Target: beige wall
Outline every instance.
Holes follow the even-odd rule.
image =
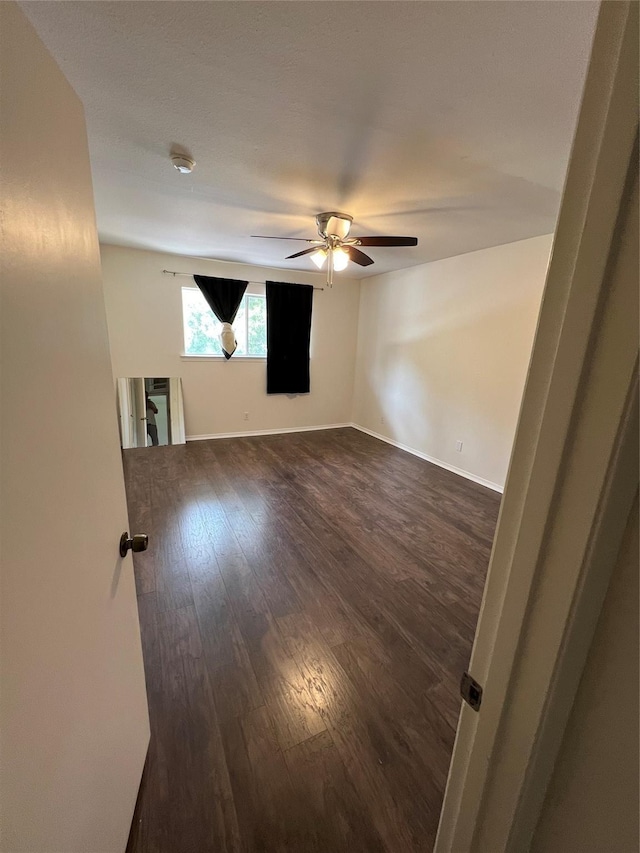
[[[355,423],[482,481],[502,487],[505,479],[553,238],[547,235],[463,255],[367,279],[362,282],[353,417]],[[456,452],[456,441],[463,441],[463,452]]]
[[[2,500],[0,514],[2,549],[0,620],[1,681],[0,848],[8,853],[121,853],[125,848],[149,736],[143,668],[131,557],[123,561],[118,554],[119,537],[128,525],[115,410],[110,399],[112,383],[88,149],[82,105],[16,4],[2,1],[0,11],[2,97],[1,148],[3,220],[1,262],[1,357]]]
[[[639,791],[639,726],[638,703],[639,684],[638,551],[638,504],[636,500],[592,644],[531,849],[537,853],[637,853],[640,846],[638,811]]]
[[[171,375],[183,377],[187,436],[194,436],[355,423],[450,467],[499,487],[503,487],[551,246],[551,236],[543,236],[358,281],[339,277],[333,289],[314,293],[311,363],[312,394],[293,398],[265,395],[265,361],[184,360],[180,287],[192,284],[189,278],[162,275],[163,268],[258,281],[270,278],[324,286],[323,275],[200,260],[112,246],[102,246],[102,265],[114,376]],[[462,453],[455,450],[457,440],[463,441]]]
[[[332,288],[314,292],[311,349],[311,394],[294,397],[266,394],[266,361],[181,359],[184,348],[182,321],[181,287],[193,285],[193,279],[163,275],[162,270],[167,269],[260,282],[267,280],[286,281],[324,286],[324,275],[202,260],[104,245],[101,249],[105,296],[114,376],[168,375],[182,377],[187,437],[248,431],[310,427],[350,422],[351,416],[359,294],[359,283],[340,276]],[[249,421],[243,420],[243,412],[249,412]]]

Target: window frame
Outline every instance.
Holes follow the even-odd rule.
[[[266,355],[242,354],[234,353],[231,359],[227,359],[223,354],[208,353],[186,353],[186,347],[185,330],[184,291],[196,291],[202,293],[196,285],[182,285],[181,292],[182,341],[183,345],[180,358],[186,360],[196,360],[207,361],[216,360],[226,362],[237,360],[241,360],[245,362],[266,362]],[[266,300],[266,285],[250,281],[243,296],[243,302],[250,296],[258,296]],[[249,338],[248,329],[248,312],[245,305],[245,339],[248,343]]]

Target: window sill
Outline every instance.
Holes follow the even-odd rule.
[[[181,359],[187,361],[215,361],[222,362],[231,361],[254,362],[266,362],[266,356],[259,356],[233,355],[231,359],[227,359],[221,355],[184,354],[183,353],[179,355]]]

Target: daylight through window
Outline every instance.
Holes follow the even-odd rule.
[[[184,287],[182,294],[185,355],[223,355],[219,339],[222,324],[216,318],[199,289]],[[246,293],[242,300],[233,327],[238,345],[233,357],[241,356],[266,357],[266,299],[264,295]]]

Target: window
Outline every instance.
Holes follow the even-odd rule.
[[[204,355],[223,356],[219,338],[222,324],[216,318],[199,289],[184,287],[182,293],[185,355]],[[243,356],[248,357],[266,357],[266,298],[263,294],[245,293],[237,313],[233,327],[238,345],[233,357]]]

